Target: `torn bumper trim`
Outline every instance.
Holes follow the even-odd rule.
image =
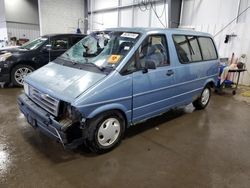
[[[30,125],[34,128],[39,130],[46,135],[54,139],[55,139],[61,143],[62,143],[64,147],[67,143],[67,138],[65,133],[61,129],[62,125],[59,124],[54,118],[54,117],[37,105],[24,94],[23,94],[18,97],[18,104],[21,112],[23,113],[27,120]]]

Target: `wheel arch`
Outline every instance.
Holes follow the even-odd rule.
[[[85,118],[90,119],[91,119],[101,114],[106,112],[110,112],[113,111],[118,113],[122,116],[125,121],[126,128],[129,121],[129,118],[127,114],[126,115],[126,111],[127,111],[125,107],[119,104],[108,104],[103,106],[102,106],[98,108],[97,108],[93,111]]]
[[[13,79],[13,71],[14,71],[16,67],[23,65],[27,65],[31,67],[35,70],[36,70],[36,67],[33,61],[18,61],[17,63],[13,64],[11,68],[10,67],[10,71],[9,74],[10,72],[9,76],[10,82],[15,85],[17,85],[13,82],[15,82]]]
[[[26,61],[22,60],[20,61],[19,61],[11,66],[10,72],[12,72],[14,68],[20,65],[28,65],[35,69],[36,69],[36,67],[34,61],[28,60],[30,61]]]
[[[204,88],[207,86],[211,88],[215,88],[216,85],[216,81],[215,80],[211,78],[211,79],[206,80],[206,81],[203,87]]]

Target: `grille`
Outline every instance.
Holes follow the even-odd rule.
[[[47,111],[55,116],[59,115],[58,114],[59,106],[59,100],[56,99],[52,97],[47,94],[43,93],[36,89],[30,86],[29,87],[29,94],[31,99],[37,104]]]

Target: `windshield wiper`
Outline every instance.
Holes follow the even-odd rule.
[[[65,53],[66,56],[63,55],[58,57],[59,58],[60,58],[67,61],[68,62],[69,62],[73,65],[75,65],[80,64],[78,62],[70,58],[70,55],[67,53]],[[63,64],[64,64],[64,63],[63,62]]]
[[[73,65],[77,65],[75,64],[79,63],[71,58],[70,57],[69,53],[65,52],[67,53],[63,53],[66,55],[66,59],[64,55],[60,56],[63,58],[70,61]]]
[[[101,71],[105,70],[104,69],[104,67],[101,67],[93,63],[85,62],[87,63],[83,63],[83,65],[90,65],[97,68]]]
[[[74,65],[80,65],[78,66],[85,65],[89,65],[96,68],[102,72],[104,72],[102,71],[106,68],[102,67],[101,67],[93,63],[87,62],[88,60],[89,59],[85,58],[86,62],[85,63],[81,63],[77,61],[76,61],[71,58],[70,57],[69,53],[65,53],[65,57],[64,55],[60,57],[69,61]]]

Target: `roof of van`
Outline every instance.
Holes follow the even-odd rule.
[[[207,36],[211,37],[213,36],[208,33],[202,32],[200,32],[188,29],[170,28],[155,28],[133,27],[121,27],[117,28],[108,28],[104,30],[120,31],[135,32],[143,33],[156,32],[164,32],[172,34],[181,34],[192,35]]]
[[[44,37],[58,37],[61,36],[59,37],[64,36],[77,36],[81,37],[86,36],[85,34],[71,33],[55,33],[53,34],[49,34],[41,36]]]

